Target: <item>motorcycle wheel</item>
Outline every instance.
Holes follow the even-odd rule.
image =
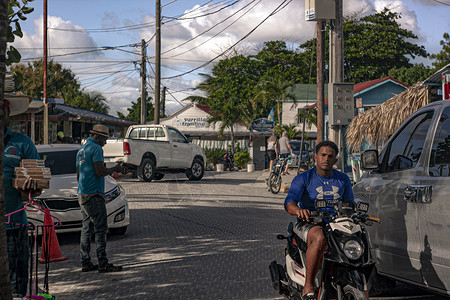
[[[275,194],[279,193],[281,186],[281,182],[282,182],[281,178],[278,174],[272,173],[269,178],[269,185],[270,191],[274,194]]]
[[[348,285],[347,285],[343,288],[343,292],[344,296],[343,299],[346,300],[365,300],[367,299],[365,294],[364,292],[357,289],[352,286]]]

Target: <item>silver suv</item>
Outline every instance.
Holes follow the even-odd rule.
[[[425,106],[409,117],[391,137],[378,155],[376,150],[365,151],[361,157],[361,167],[367,171],[362,180],[353,187],[354,197],[370,204],[370,214],[381,218],[381,224],[368,228],[373,247],[372,252],[377,261],[376,268],[378,274],[389,278],[419,286],[440,294],[450,295],[450,128],[450,101],[444,100]]]

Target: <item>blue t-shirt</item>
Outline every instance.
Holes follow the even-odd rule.
[[[3,139],[9,141],[5,145],[3,156],[4,160],[4,186],[5,208],[5,215],[21,209],[25,206],[22,203],[19,190],[15,189],[13,186],[14,172],[14,168],[20,166],[20,161],[23,159],[38,159],[40,158],[35,146],[31,139],[27,136],[23,134],[11,131],[10,127],[6,127],[6,132]],[[10,216],[9,223],[12,223],[28,225],[25,209]],[[13,224],[7,224],[7,229],[15,228]],[[7,217],[5,221],[9,221]]]
[[[89,137],[86,142],[79,150],[77,154],[76,161],[76,165],[78,169],[79,178],[78,179],[78,194],[87,194],[104,193],[104,177],[98,177],[95,172],[94,162],[104,162],[103,149],[95,139]]]
[[[332,200],[341,201],[354,200],[350,179],[347,175],[334,169],[332,171],[332,175],[329,177],[321,177],[316,171],[315,167],[296,176],[292,182],[284,204],[285,210],[288,203],[293,202],[303,209],[308,209],[315,212],[314,202],[316,199],[321,200]],[[331,204],[327,204],[327,210],[334,215],[334,211]]]

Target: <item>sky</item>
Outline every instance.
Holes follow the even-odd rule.
[[[204,79],[200,74],[210,73],[214,65],[222,58],[220,54],[240,40],[236,47],[239,51],[250,54],[260,49],[265,41],[284,39],[292,49],[315,36],[315,22],[304,21],[305,0],[161,0],[162,25],[161,30],[161,85],[167,87],[166,102],[166,114],[171,114],[188,103],[182,100],[191,95],[200,93],[194,89]],[[86,92],[99,92],[105,97],[111,115],[116,116],[117,111],[127,114],[127,108],[140,97],[140,86],[141,39],[146,40],[147,70],[147,92],[154,97],[155,1],[135,0],[48,0],[48,56],[66,68],[70,68]],[[424,46],[428,53],[437,53],[443,48],[439,44],[445,32],[450,32],[450,0],[344,0],[344,16],[359,13],[363,15],[371,14],[386,7],[403,15],[400,21],[403,28],[409,29],[419,37],[413,42]],[[13,45],[21,51],[23,64],[43,57],[43,0],[36,0],[28,5],[35,9],[21,24],[24,38],[17,38]],[[431,61],[422,60],[427,66]]]

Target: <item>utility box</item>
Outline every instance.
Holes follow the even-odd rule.
[[[305,0],[305,17],[306,21],[328,20],[336,18],[336,0]]]
[[[328,117],[330,125],[347,125],[351,122],[354,117],[355,104],[354,102],[353,83],[330,83],[328,86]]]

